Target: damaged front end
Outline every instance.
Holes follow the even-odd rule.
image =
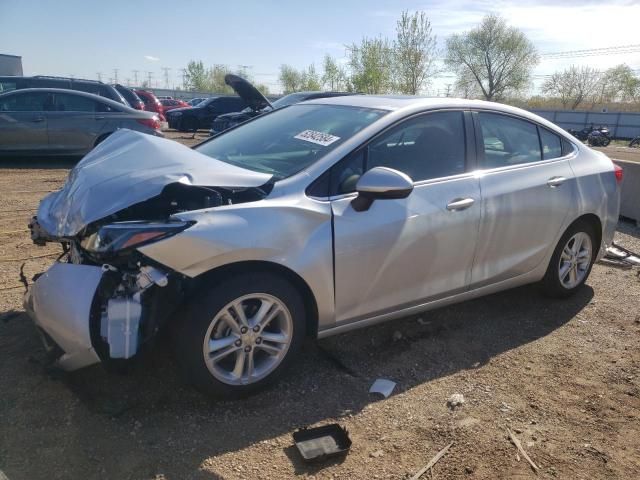
[[[137,248],[180,234],[196,222],[179,220],[180,212],[211,209],[224,205],[261,200],[270,192],[270,177],[219,162],[173,142],[132,132],[117,132],[88,155],[74,168],[62,190],[46,196],[29,226],[33,242],[39,245],[54,242],[62,244],[63,255],[50,269],[38,276],[25,297],[25,308],[41,331],[47,348],[60,367],[73,370],[99,362],[110,363],[131,359],[148,344],[181,304],[193,285],[193,280],[143,255]],[[153,154],[153,162],[139,160]]]

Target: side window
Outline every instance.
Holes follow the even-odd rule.
[[[459,112],[448,111],[430,113],[408,120],[384,134],[369,145],[367,155],[367,169],[379,166],[383,166],[399,170],[410,176],[412,180],[417,181],[449,176],[464,173],[465,169],[465,139],[463,113]]]
[[[0,93],[5,93],[16,89],[18,87],[17,86],[16,82],[15,82],[4,80],[0,81]]]
[[[57,111],[82,112],[89,112],[91,113],[99,111],[97,102],[91,99],[79,95],[55,94],[54,110]]]
[[[542,159],[537,129],[536,125],[527,121],[504,115],[484,112],[479,112],[478,117],[482,135],[484,148],[484,158],[481,162],[480,168],[495,168],[538,161]]]
[[[329,189],[330,195],[337,195],[354,192],[357,181],[363,173],[364,169],[364,148],[356,152],[351,154],[336,165],[331,168],[329,176]]]
[[[575,148],[573,144],[569,141],[563,138],[562,141],[562,155],[565,156],[570,154],[574,152]]]
[[[542,158],[545,160],[549,159],[558,158],[562,156],[562,151],[561,140],[559,136],[543,128],[539,127],[540,139],[542,147]]]
[[[12,95],[0,101],[0,111],[21,112],[37,112],[49,110],[48,93],[17,93],[19,94]]]

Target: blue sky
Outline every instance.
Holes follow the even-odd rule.
[[[325,52],[343,59],[345,44],[357,42],[364,36],[394,36],[395,21],[403,10],[427,12],[440,46],[450,34],[470,29],[487,13],[498,12],[511,24],[522,29],[542,52],[574,50],[640,43],[640,1],[554,1],[453,0],[415,1],[351,0],[314,2],[294,1],[174,1],[154,0],[64,1],[0,0],[0,53],[22,55],[25,74],[50,74],[97,78],[97,72],[102,72],[104,81],[114,77],[115,67],[121,82],[134,77],[133,70],[139,70],[139,80],[150,70],[159,87],[165,85],[161,67],[170,67],[170,84],[181,84],[180,70],[192,59],[201,60],[206,64],[248,65],[256,81],[267,83],[273,92],[278,92],[277,75],[279,65],[286,63],[300,68],[314,62],[319,68]],[[571,59],[544,60],[536,70],[538,76],[551,73],[572,63],[587,64],[603,69],[623,62],[640,69],[640,53],[633,54]],[[434,81],[426,93],[437,93],[454,80],[445,75]]]

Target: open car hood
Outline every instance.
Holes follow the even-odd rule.
[[[272,175],[255,172],[231,165],[202,154],[177,142],[121,128],[111,135],[82,159],[71,171],[63,188],[46,196],[40,204],[37,215],[38,223],[51,235],[57,237],[69,237],[77,234],[88,225],[131,206],[159,195],[167,185],[178,183],[192,185],[231,188],[247,188],[263,186],[270,181]]]
[[[254,110],[258,111],[270,106],[272,106],[269,100],[265,97],[248,81],[234,74],[227,74],[225,77],[225,83],[229,86]]]

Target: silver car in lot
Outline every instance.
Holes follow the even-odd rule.
[[[162,137],[160,119],[153,113],[140,111],[101,96],[73,90],[48,88],[14,90],[0,96],[0,156],[33,155],[84,155],[119,128],[124,128]]]
[[[159,329],[172,327],[177,360],[186,377],[199,389],[220,397],[247,394],[271,382],[299,354],[305,337],[320,338],[537,281],[545,293],[563,298],[575,292],[587,280],[592,264],[612,241],[618,215],[621,171],[603,154],[581,144],[555,125],[526,111],[498,104],[467,100],[355,96],[319,99],[287,107],[259,117],[191,149],[170,141],[125,131],[118,131],[84,158],[70,174],[64,188],[45,197],[30,225],[35,243],[62,242],[66,256],[37,278],[24,302],[60,366],[70,370],[98,362],[124,362],[141,354]]]

